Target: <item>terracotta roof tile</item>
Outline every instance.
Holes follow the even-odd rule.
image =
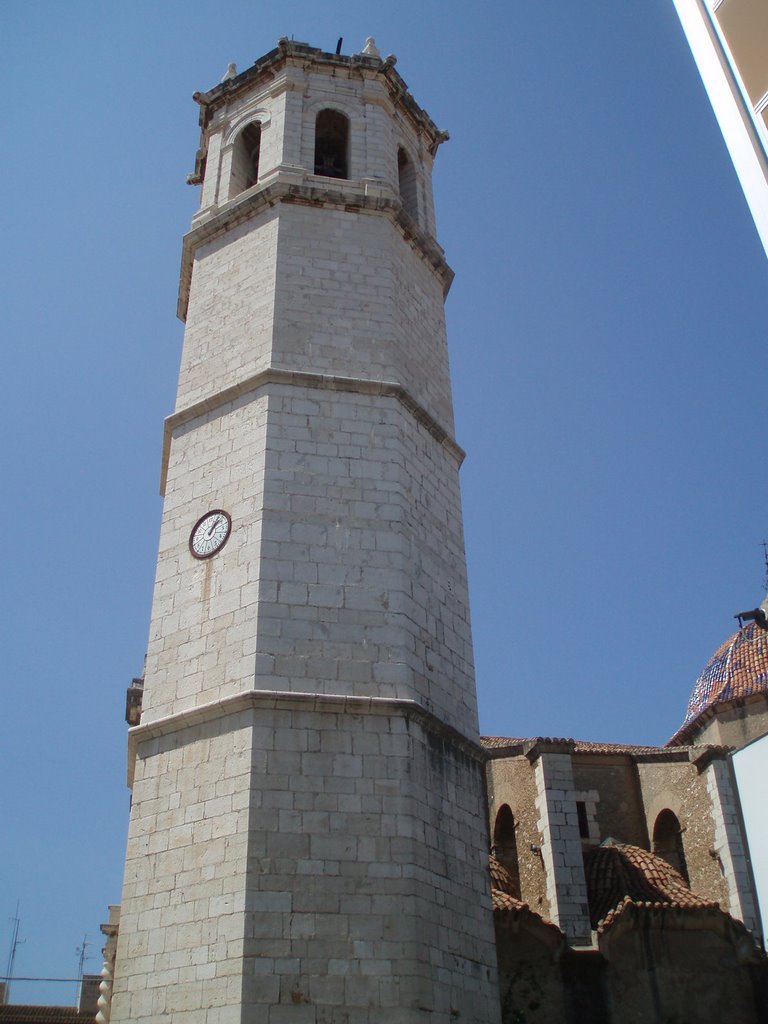
[[[528,747],[537,743],[546,744],[566,744],[572,747],[574,753],[616,754],[633,756],[644,755],[669,755],[671,748],[667,746],[658,746],[615,743],[564,738],[536,737],[520,738],[516,737],[482,736],[480,740],[485,749],[494,750]]]
[[[643,906],[689,908],[718,908],[718,903],[696,895],[678,872],[659,856],[635,846],[624,844],[607,842],[585,854],[585,867],[591,923],[593,928],[606,927],[624,907],[627,902]]]
[[[529,905],[519,897],[516,885],[508,871],[494,855],[489,856],[489,866],[491,878],[491,890],[493,911],[509,911],[519,914],[529,914],[543,924],[560,932],[556,925],[531,909]]]
[[[494,911],[500,910],[525,911],[531,912],[529,906],[521,900],[505,892],[492,888],[492,903]]]
[[[510,873],[494,855],[490,855],[489,860],[489,866],[492,888],[515,897],[519,895],[518,889]]]

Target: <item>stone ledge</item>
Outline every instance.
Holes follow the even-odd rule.
[[[300,710],[324,713],[381,716],[401,716],[417,722],[427,731],[447,742],[482,765],[487,761],[487,754],[480,744],[444,722],[416,701],[407,699],[267,690],[250,690],[133,727],[128,730],[128,785],[132,790],[135,765],[139,743],[178,732],[224,717],[232,716],[247,710],[293,711]]]
[[[448,293],[454,274],[446,262],[442,248],[416,225],[415,221],[405,212],[399,199],[386,195],[381,187],[373,187],[370,182],[341,179],[323,179],[301,170],[302,180],[297,180],[298,174],[280,170],[265,183],[260,183],[231,200],[200,222],[185,235],[183,241],[177,315],[185,322],[189,298],[194,257],[198,248],[214,240],[233,228],[281,202],[335,208],[349,212],[384,215],[401,231],[406,241],[416,249],[441,282],[444,294]]]
[[[346,377],[273,368],[269,368],[171,415],[165,419],[164,426],[160,488],[161,497],[165,495],[171,443],[174,430],[245,395],[252,394],[270,384],[277,384],[341,392],[346,392],[394,398],[452,455],[460,466],[466,454],[453,438],[401,384],[373,379]]]

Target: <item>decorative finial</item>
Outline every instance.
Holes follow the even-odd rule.
[[[234,63],[229,63],[226,71],[221,81],[224,82],[232,79],[237,76],[237,65]]]
[[[380,52],[375,43],[375,38],[370,36],[366,38],[365,45],[362,51],[363,54],[367,56],[379,58],[380,56]]]

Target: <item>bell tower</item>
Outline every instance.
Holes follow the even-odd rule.
[[[453,276],[436,241],[430,171],[442,134],[409,93],[391,58],[381,59],[371,39],[362,54],[343,57],[283,39],[276,49],[196,99],[200,108],[201,141],[192,182],[201,186],[201,205],[183,244],[179,312],[186,326],[175,412],[166,419],[162,477],[164,503],[141,720],[130,732],[129,763],[133,794],[111,1020],[136,1024],[262,1024],[494,1024],[499,1012],[488,882],[483,755],[479,748],[458,475],[463,453],[454,440],[443,303]]]

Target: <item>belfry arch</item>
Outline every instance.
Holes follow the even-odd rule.
[[[398,177],[398,185],[402,204],[405,211],[414,221],[418,221],[418,185],[416,172],[414,164],[403,147],[399,145],[397,155]]]
[[[236,137],[233,148],[229,192],[230,199],[256,184],[258,180],[261,139],[261,121],[253,121],[244,126]]]
[[[315,128],[314,173],[323,176],[344,179],[349,178],[349,119],[337,109],[325,108],[316,115]]]

